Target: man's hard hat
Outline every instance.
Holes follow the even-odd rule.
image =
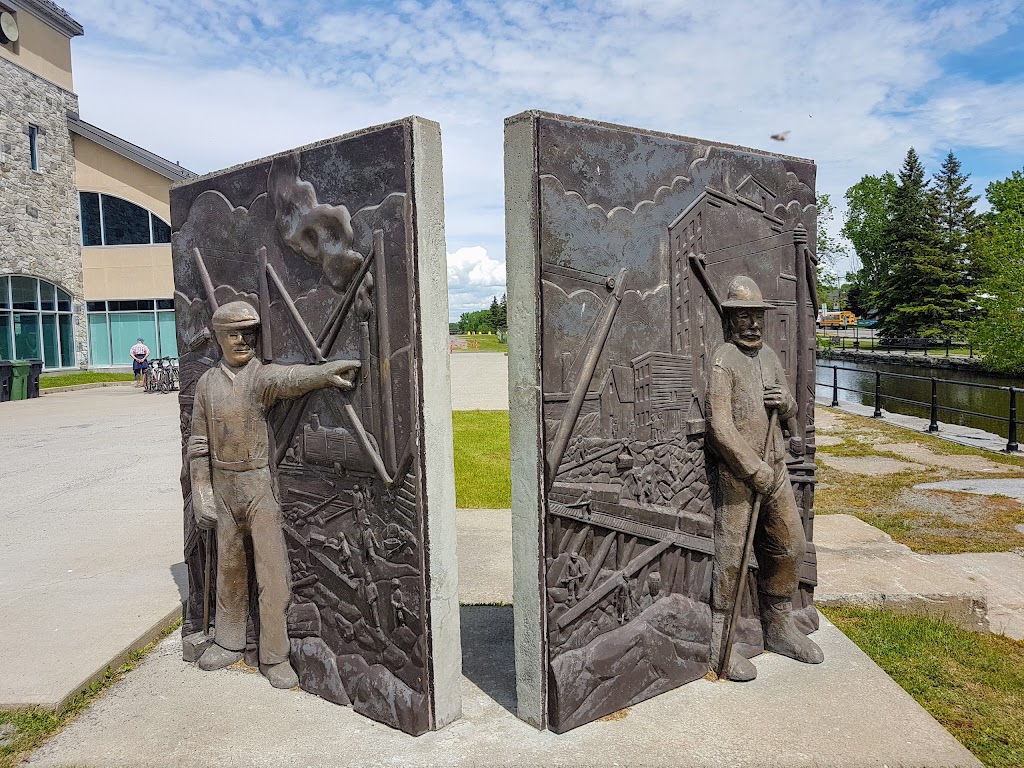
[[[260,319],[256,310],[248,303],[244,301],[233,301],[220,306],[212,315],[212,324],[215,331],[230,331],[256,327],[260,325]]]
[[[771,309],[775,306],[768,303],[764,300],[760,289],[753,279],[743,274],[733,279],[729,286],[726,300],[722,302],[722,307],[726,309]]]

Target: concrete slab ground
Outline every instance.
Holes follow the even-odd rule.
[[[3,531],[0,543],[0,708],[28,705],[56,707],[135,648],[147,644],[179,611],[185,574],[181,548],[180,439],[175,395],[148,395],[135,388],[112,387],[60,394],[0,405],[0,434],[4,436],[3,460],[0,464]]]
[[[816,516],[814,523],[814,537],[818,563],[818,583],[815,593],[816,605],[862,605],[887,608],[901,612],[947,618],[965,628],[988,632],[987,599],[984,587],[978,580],[971,580],[960,570],[928,556],[915,553],[907,546],[897,543],[887,534],[850,515],[832,514]]]
[[[41,768],[73,765],[83,768],[239,767],[396,766],[753,766],[828,766],[866,768],[870,766],[980,766],[977,760],[827,620],[816,636],[827,658],[820,666],[803,665],[769,653],[757,658],[758,680],[745,684],[698,681],[562,735],[534,730],[511,714],[515,707],[511,607],[463,608],[463,719],[438,732],[412,738],[303,692],[273,690],[260,675],[230,669],[208,674],[180,661],[180,639],[174,635],[163,642],[136,670],[31,757],[28,765]]]
[[[511,513],[510,509],[457,509],[457,520],[459,573],[459,599],[462,604],[511,604],[513,579]]]
[[[509,410],[508,382],[508,357],[505,353],[485,352],[464,352],[449,355],[450,365],[453,410]]]

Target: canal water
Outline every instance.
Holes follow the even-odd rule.
[[[874,406],[875,370],[881,371],[882,408],[886,411],[928,418],[931,399],[931,377],[942,380],[937,383],[938,421],[977,428],[1004,437],[1008,435],[1009,397],[1008,386],[1024,389],[1024,380],[990,376],[981,373],[883,363],[864,363],[834,360],[819,360],[816,375],[816,396],[831,401],[833,377],[832,365],[836,368],[840,399]],[[1017,393],[1019,417],[1024,417],[1024,390]],[[997,389],[975,386],[970,384],[1001,388]]]

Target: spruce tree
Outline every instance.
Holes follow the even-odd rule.
[[[925,170],[915,150],[910,147],[899,175],[899,183],[893,198],[893,212],[887,231],[886,243],[889,260],[879,293],[879,305],[882,312],[882,330],[887,337],[944,337],[952,335],[959,329],[969,305],[966,300],[967,289],[942,247],[936,198],[925,179]]]
[[[934,175],[931,192],[932,213],[941,251],[944,257],[940,266],[945,274],[946,296],[949,303],[949,316],[944,323],[949,335],[961,336],[968,322],[971,309],[976,307],[977,281],[986,276],[983,261],[976,258],[980,218],[974,209],[979,195],[971,195],[971,187],[968,181],[969,175],[961,173],[961,164],[950,150],[940,171]]]

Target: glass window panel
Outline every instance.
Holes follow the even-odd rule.
[[[72,311],[72,297],[66,292],[58,287],[56,288],[57,304],[57,309],[62,312],[68,312]]]
[[[11,313],[0,311],[0,360],[8,360],[12,358],[12,343],[11,339],[12,317]]]
[[[104,312],[106,309],[106,301],[87,301],[87,312]]]
[[[42,357],[46,368],[56,368],[60,366],[56,316],[55,314],[41,314],[43,356]]]
[[[171,233],[171,228],[168,224],[155,215],[151,214],[152,218],[153,238],[153,243],[170,243]]]
[[[104,194],[102,210],[105,244],[109,245],[150,244],[149,211],[129,201]]]
[[[39,283],[40,308],[45,311],[55,311],[56,307],[55,294],[55,286],[45,281],[40,280]]]
[[[97,246],[102,245],[102,231],[100,221],[100,213],[99,194],[94,192],[80,192],[80,205],[82,240],[83,246]]]
[[[158,310],[174,310],[174,299],[156,299],[156,306]]]
[[[153,353],[157,345],[155,316],[153,312],[119,313],[109,315],[111,327],[112,357],[114,365],[131,365],[130,349],[140,336]]]
[[[17,310],[34,310],[38,309],[36,291],[36,280],[32,278],[16,276],[11,276],[11,287],[13,303],[13,308]]]
[[[0,278],[0,309],[10,309],[9,283],[8,278],[5,276]]]
[[[39,327],[38,314],[34,313],[14,313],[15,355],[17,359],[37,359],[41,357],[41,343]]]
[[[109,301],[108,305],[110,312],[119,311],[129,311],[134,312],[153,309],[154,304],[154,300],[125,300],[121,301]]]
[[[174,312],[157,312],[160,335],[160,347],[159,356],[177,357],[175,318]]]
[[[76,366],[74,329],[73,319],[71,315],[59,315],[58,320],[60,335],[60,354],[62,367],[72,367]]]
[[[107,318],[106,313],[90,313],[88,317],[89,345],[89,361],[92,366],[111,366],[110,342],[108,333]]]
[[[38,148],[38,128],[33,125],[29,125],[29,132],[30,166],[33,171],[39,171]]]

